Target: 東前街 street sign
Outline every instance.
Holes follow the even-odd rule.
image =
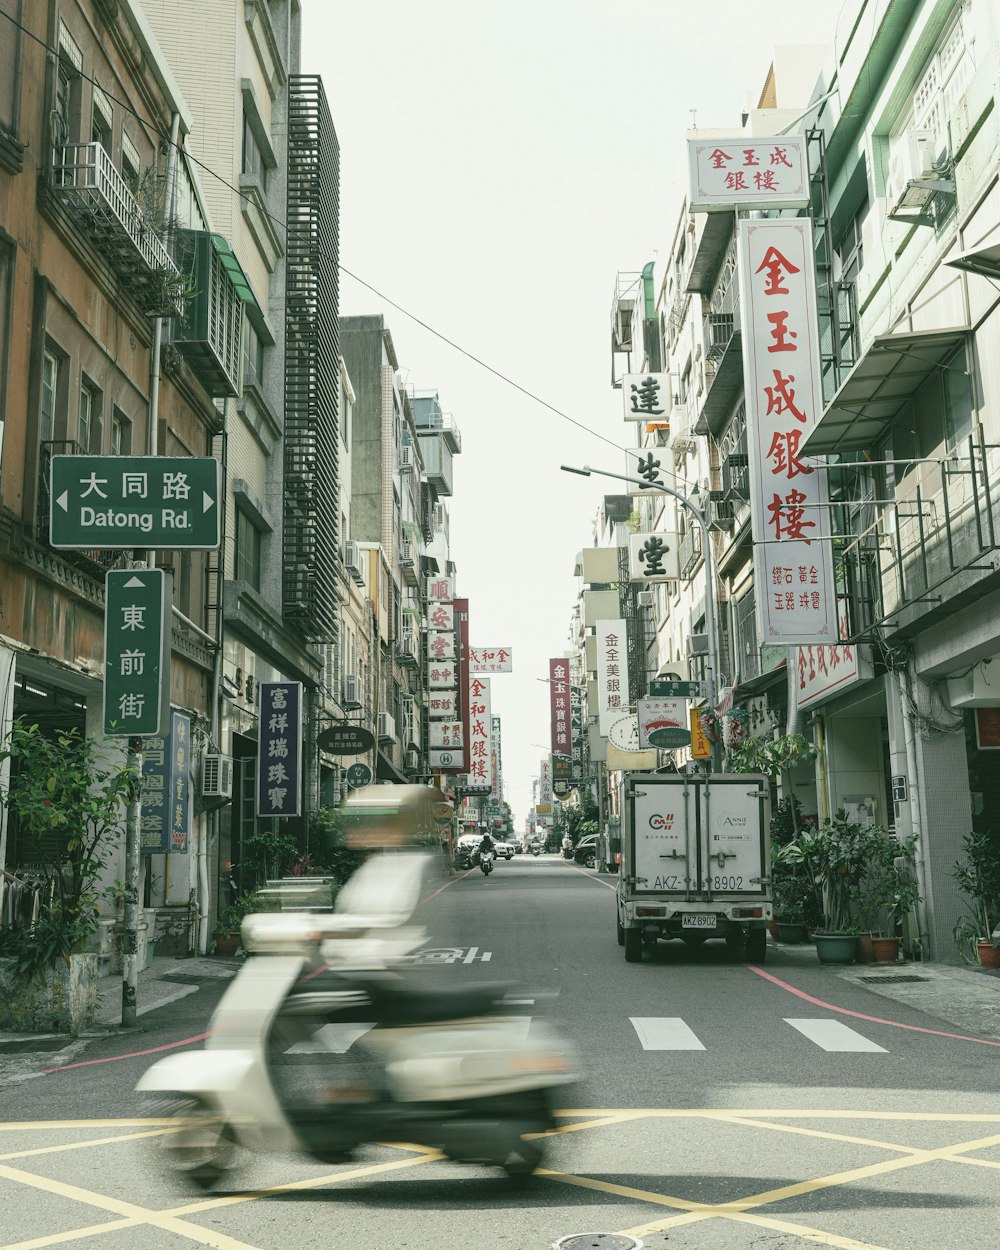
[[[105,583],[105,636],[104,735],[113,737],[166,736],[168,729],[172,584],[172,577],[161,569],[137,569],[108,571]]]
[[[220,463],[214,457],[98,456],[54,455],[51,462],[50,503],[50,543],[55,548],[109,549],[124,548],[166,549],[214,549],[220,546]]]
[[[695,681],[686,681],[654,679],[650,681],[648,693],[650,697],[659,698],[701,698],[703,694],[702,683]]]

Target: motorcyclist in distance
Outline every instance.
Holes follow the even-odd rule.
[[[483,853],[490,852],[496,853],[496,844],[491,834],[487,830],[483,835],[476,852],[481,856]]]

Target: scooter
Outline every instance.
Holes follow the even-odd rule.
[[[173,1054],[152,1064],[136,1087],[162,1098],[156,1113],[176,1119],[176,1128],[161,1139],[164,1159],[198,1188],[210,1188],[238,1164],[240,1151],[297,1152],[327,1163],[345,1161],[364,1142],[420,1142],[454,1160],[501,1167],[511,1177],[529,1176],[543,1159],[544,1140],[535,1136],[551,1127],[550,1091],[579,1079],[573,1049],[544,1021],[535,1020],[526,1034],[523,1017],[509,1015],[503,984],[421,989],[418,970],[408,966],[428,935],[407,922],[425,893],[429,856],[405,853],[375,856],[359,869],[338,895],[336,912],[325,914],[264,913],[245,917],[241,936],[248,958],[216,1007],[203,1050]]]
[[[495,852],[491,850],[487,850],[480,853],[479,858],[479,866],[484,875],[488,877],[493,870],[495,858]]]
[[[536,857],[540,856],[541,852],[541,847],[537,844],[531,846],[531,854]]]

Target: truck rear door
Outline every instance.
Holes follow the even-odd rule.
[[[632,822],[634,890],[638,894],[688,893],[697,887],[698,835],[698,787],[684,778],[669,778],[654,775],[637,778],[632,789],[633,818]]]
[[[753,775],[727,774],[705,778],[701,789],[699,855],[700,889],[715,897],[730,894],[766,896],[766,888],[760,880],[767,874],[767,839],[769,835],[768,788],[765,778]]]

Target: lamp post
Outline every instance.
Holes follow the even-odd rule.
[[[655,490],[673,497],[693,516],[702,530],[706,577],[706,628],[708,648],[705,694],[710,707],[714,709],[717,696],[716,684],[720,670],[715,613],[714,563],[709,529],[702,511],[681,493],[658,482],[647,482],[635,477],[592,468],[586,465],[579,468],[561,464],[563,471],[585,476],[595,474],[628,482],[637,485],[643,490]]]

